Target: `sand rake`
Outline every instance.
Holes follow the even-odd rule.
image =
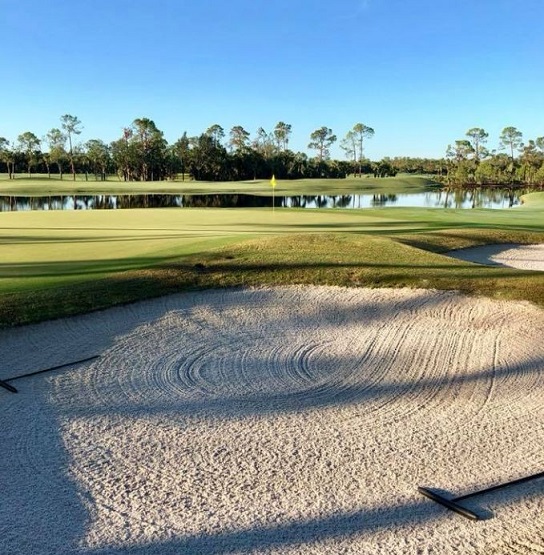
[[[483,495],[501,489],[513,486],[541,478],[544,478],[544,471],[536,474],[494,486],[454,498],[447,498],[440,494],[425,487],[418,487],[418,491],[425,496],[451,510],[471,520],[482,520],[489,517],[483,517],[471,510],[459,504],[459,502],[478,496]]]
[[[13,393],[18,393],[18,390],[12,385],[9,382],[19,379],[28,377],[52,371],[67,367],[76,365],[85,362],[93,360],[99,357],[101,355],[94,355],[89,357],[68,363],[66,363],[52,367],[28,373],[3,380],[0,380],[0,386]]]

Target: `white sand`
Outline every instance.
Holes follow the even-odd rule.
[[[503,266],[526,270],[544,271],[544,244],[523,245],[519,244],[498,244],[496,245],[488,245],[456,250],[445,253],[449,256],[466,261],[482,264]]]
[[[11,383],[21,390],[16,396],[0,388],[0,553],[12,555],[77,553],[157,555],[251,553],[284,554],[433,554],[494,555],[544,553],[544,479],[481,497],[468,504],[483,514],[492,510],[495,518],[472,523],[419,495],[417,485],[441,488],[455,495],[544,471],[544,312],[529,304],[469,298],[451,292],[292,287],[288,288],[205,292],[174,296],[84,316],[0,332],[0,379],[101,352],[99,360]]]

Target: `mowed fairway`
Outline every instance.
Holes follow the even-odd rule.
[[[20,176],[10,181],[5,174],[0,179],[0,195],[37,196],[85,194],[85,195],[114,194],[158,194],[162,193],[184,195],[215,194],[238,194],[271,195],[270,180],[262,180],[215,182],[185,180],[175,180],[148,182],[130,181],[126,182],[110,176],[106,181],[85,180],[81,175],[74,182],[69,175],[62,180],[38,174],[31,178]],[[433,189],[439,185],[434,180],[420,176],[400,175],[396,177],[380,178],[365,177],[361,178],[276,180],[276,193],[284,195],[314,195],[319,194],[334,195],[360,193],[415,193]]]
[[[304,283],[347,285],[440,287],[487,293],[492,290],[508,298],[524,298],[539,303],[544,302],[541,280],[536,273],[483,267],[442,256],[447,250],[487,243],[536,243],[544,241],[544,225],[541,203],[543,194],[532,194],[526,207],[513,210],[444,210],[422,209],[324,210],[266,209],[148,209],[105,211],[12,212],[0,214],[0,323],[4,325],[28,322],[86,311],[190,288],[248,285]]]

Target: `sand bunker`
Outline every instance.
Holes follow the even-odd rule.
[[[417,485],[441,488],[457,495],[544,470],[544,312],[529,304],[469,298],[450,292],[288,287],[179,295],[65,320],[0,332],[0,379],[99,353],[99,360],[13,382],[21,391],[16,395],[0,389],[1,458],[0,533],[2,552],[12,555],[74,553],[115,555],[264,553],[271,554],[515,554],[544,553],[544,479],[471,500],[470,507],[495,517],[481,522],[467,521],[418,494]]]
[[[526,270],[544,271],[544,244],[529,245],[513,244],[499,244],[497,245],[488,245],[457,250],[446,253],[449,256],[466,261],[482,264],[503,266]]]

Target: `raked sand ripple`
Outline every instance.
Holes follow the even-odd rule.
[[[447,253],[451,257],[471,262],[488,265],[509,267],[523,270],[540,271],[544,271],[544,244],[492,244],[455,250]]]
[[[1,458],[0,543],[5,554],[194,554],[259,553],[282,554],[544,554],[544,479],[477,498],[469,506],[495,518],[477,522],[467,521],[417,494],[417,485],[442,488],[456,495],[544,470],[544,312],[528,303],[499,302],[434,291],[289,287],[285,288],[205,292],[174,296],[84,316],[0,333],[0,379],[99,353],[99,359],[48,374],[17,380],[18,396],[0,389]]]

